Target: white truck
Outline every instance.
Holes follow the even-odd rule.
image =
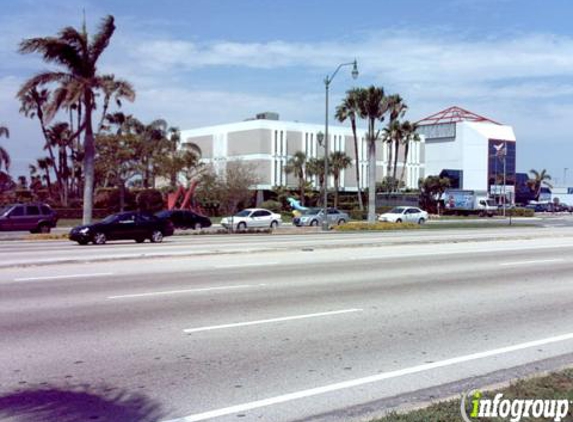
[[[482,217],[486,216],[491,217],[496,214],[498,208],[494,200],[490,199],[487,195],[480,195],[472,190],[446,190],[442,196],[444,203],[444,214],[450,214],[465,215],[476,214]]]

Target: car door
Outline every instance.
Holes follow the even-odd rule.
[[[136,223],[135,213],[127,213],[119,216],[114,228],[113,229],[113,238],[118,239],[132,239],[137,237],[138,226]]]
[[[252,227],[260,228],[270,226],[271,217],[271,213],[269,211],[259,210],[255,211],[252,215],[253,221]]]
[[[23,205],[15,205],[9,213],[7,219],[6,226],[7,230],[23,230],[25,217],[25,209]]]
[[[28,205],[24,208],[26,208],[26,213],[25,218],[23,224],[25,230],[32,230],[37,228],[41,215],[40,207],[37,205]]]
[[[412,208],[408,208],[405,215],[406,217],[406,219],[405,219],[407,222],[416,223],[418,222],[418,212],[416,209]]]
[[[339,211],[336,209],[328,209],[327,211],[328,219],[328,223],[329,225],[333,225],[337,224],[339,215]]]

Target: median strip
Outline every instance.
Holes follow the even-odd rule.
[[[347,310],[342,310],[318,313],[285,317],[276,318],[261,320],[238,323],[225,324],[221,325],[209,326],[193,328],[182,330],[186,333],[192,333],[204,331],[208,331],[221,329],[242,327],[247,326],[263,324],[296,320],[328,316],[358,312],[362,312],[364,309],[345,309]]]

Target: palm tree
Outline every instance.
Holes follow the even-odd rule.
[[[346,169],[352,166],[352,159],[344,152],[339,151],[335,151],[330,154],[330,168],[333,176],[334,182],[335,191],[334,200],[334,207],[338,207],[338,203],[339,185],[341,172]]]
[[[404,121],[401,126],[401,143],[404,147],[404,156],[402,170],[400,178],[400,182],[404,182],[404,178],[405,174],[408,157],[411,142],[419,142],[421,139],[417,132],[418,126],[416,123],[412,123],[408,121]]]
[[[298,181],[299,192],[300,196],[300,203],[304,206],[305,198],[304,194],[306,181],[305,174],[305,169],[307,158],[304,152],[298,151],[288,160],[284,169],[285,174],[294,174]]]
[[[120,79],[116,79],[112,73],[111,75],[105,75],[101,77],[101,85],[100,87],[104,95],[101,119],[98,128],[98,133],[100,133],[104,127],[105,120],[108,116],[107,112],[108,112],[110,102],[113,96],[113,98],[119,108],[122,104],[121,100],[124,98],[131,102],[133,102],[135,98],[135,92],[132,85],[127,81]]]
[[[392,162],[397,161],[398,155],[398,149],[395,145],[400,145],[401,133],[401,123],[397,120],[389,122],[388,126],[382,130],[382,139],[383,143],[387,145],[388,151],[387,176],[389,179],[396,180],[396,177],[391,174],[392,166]],[[394,165],[394,174],[396,168]],[[395,156],[393,153],[395,149]],[[392,157],[396,157],[393,159]]]
[[[307,176],[312,177],[317,175],[321,194],[319,203],[323,200],[324,196],[325,165],[324,161],[324,157],[320,158],[311,158],[306,162],[305,167]],[[333,170],[329,164],[329,171]]]
[[[58,70],[40,73],[29,80],[22,86],[18,94],[20,98],[32,89],[53,84],[59,84],[59,90],[52,103],[52,110],[56,110],[76,104],[80,98],[83,103],[84,154],[83,165],[84,182],[83,203],[83,223],[91,223],[93,207],[95,144],[92,118],[95,107],[95,92],[102,84],[101,78],[97,73],[97,63],[102,53],[106,49],[115,30],[114,18],[110,15],[103,19],[102,24],[93,38],[89,38],[85,25],[80,32],[72,27],[65,27],[56,37],[30,38],[21,42],[19,51],[24,54],[33,53],[40,53],[43,57],[44,61],[58,65]]]
[[[0,148],[0,168],[1,170],[3,164],[7,172],[10,168],[10,155],[7,150],[1,147]],[[0,126],[0,139],[3,135],[7,138],[11,137],[10,136],[10,132],[6,126]]]
[[[7,172],[9,169],[11,161],[10,156],[7,150],[0,146],[0,168],[1,168],[3,164]],[[7,127],[5,126],[0,126],[0,137],[4,136],[9,139],[9,131]]]
[[[535,192],[535,201],[539,200],[540,195],[542,186],[544,185],[550,188],[554,187],[549,183],[552,179],[545,169],[540,172],[532,168],[530,171],[531,176],[527,183],[530,188]]]
[[[346,96],[342,101],[342,102],[336,109],[336,113],[335,115],[337,120],[342,123],[349,119],[352,127],[354,146],[354,152],[356,163],[355,169],[356,171],[356,183],[358,195],[358,202],[360,211],[364,210],[362,194],[360,184],[359,146],[358,145],[358,140],[356,128],[356,121],[359,111],[358,103],[361,89],[357,88],[352,89],[347,91]]]
[[[389,127],[395,126],[395,124],[399,119],[403,117],[408,107],[404,102],[403,98],[398,94],[393,94],[388,97],[389,109]],[[393,164],[392,178],[396,179],[397,169],[397,165],[400,143],[400,126],[397,126],[398,132],[394,138],[388,143],[389,155],[387,166],[387,175],[390,176],[390,171]]]
[[[368,120],[368,129],[367,134],[369,169],[369,173],[368,194],[369,198],[368,211],[368,223],[374,223],[376,218],[375,212],[376,200],[376,142],[379,138],[380,134],[380,130],[376,130],[376,122],[384,120],[385,116],[389,110],[389,103],[382,87],[371,86],[361,91],[359,98],[359,116]]]
[[[44,172],[44,176],[43,177],[46,182],[47,187],[49,192],[53,191],[52,190],[52,186],[50,174],[51,169],[54,163],[53,162],[50,157],[44,157],[46,158],[38,159],[36,160],[37,164],[37,168],[43,171]]]

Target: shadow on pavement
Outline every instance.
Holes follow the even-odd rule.
[[[0,420],[7,420],[11,422],[88,422],[92,421],[103,422],[158,422],[164,414],[159,404],[140,393],[132,393],[112,388],[91,389],[81,388],[62,389],[53,387],[35,389],[29,389],[0,396]]]

